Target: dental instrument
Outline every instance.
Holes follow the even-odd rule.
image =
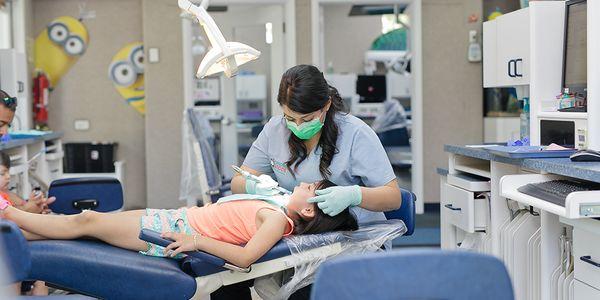
[[[259,177],[252,174],[244,170],[237,166],[233,165],[232,164],[232,169],[241,175],[248,180],[251,180],[256,182],[260,184],[261,180]],[[282,187],[278,186],[273,188],[275,189],[283,194],[287,194],[289,195],[293,193],[289,191]]]

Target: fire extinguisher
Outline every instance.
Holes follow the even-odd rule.
[[[47,76],[42,73],[38,73],[34,80],[34,87],[33,94],[34,98],[33,105],[34,122],[36,129],[42,129],[47,128],[48,118],[48,113],[47,106],[48,108],[49,88],[50,84]]]

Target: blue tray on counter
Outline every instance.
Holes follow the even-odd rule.
[[[544,150],[545,147],[541,146],[493,146],[484,148],[491,153],[500,156],[504,157],[517,159],[530,158],[567,158],[578,150],[573,149],[563,150]]]

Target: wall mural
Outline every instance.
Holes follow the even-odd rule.
[[[69,16],[62,16],[52,21],[37,37],[34,44],[34,61],[35,69],[34,88],[33,92],[34,96],[33,110],[35,127],[38,129],[47,129],[48,114],[47,112],[49,92],[57,85],[60,80],[70,69],[85,52],[88,46],[89,40],[88,30],[80,20]]]
[[[143,115],[145,111],[144,70],[144,52],[142,42],[135,42],[127,45],[115,54],[109,67],[109,77],[113,82],[115,87],[120,94],[127,102],[130,105]]]

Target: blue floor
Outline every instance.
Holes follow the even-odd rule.
[[[425,207],[425,213],[416,216],[415,228],[414,233],[410,236],[403,236],[393,240],[393,248],[404,247],[440,247],[440,229],[439,208],[439,204],[427,204]]]
[[[440,247],[440,228],[429,228],[425,227],[423,228],[415,228],[413,235],[401,237],[393,240],[392,244],[394,248],[399,247]]]

